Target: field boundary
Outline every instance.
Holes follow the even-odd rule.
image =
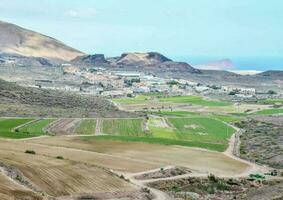
[[[11,132],[16,132],[16,130],[20,130],[19,129],[24,127],[30,124],[32,124],[36,122],[42,120],[40,119],[35,119],[30,121],[20,125],[11,129]]]

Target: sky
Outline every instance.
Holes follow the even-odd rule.
[[[71,46],[89,54],[102,53],[108,56],[117,56],[124,52],[139,52],[156,51],[176,60],[186,61],[192,64],[198,64],[216,59],[231,58],[238,69],[283,69],[283,0],[277,0],[185,0],[65,0],[0,0],[0,20],[10,22],[24,27],[56,38]]]

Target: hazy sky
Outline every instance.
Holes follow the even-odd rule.
[[[155,0],[30,0],[0,0],[0,20],[12,22],[22,26],[56,38],[87,53],[103,53],[109,56],[119,55],[123,52],[136,51],[158,51],[170,57],[205,56],[222,58],[248,56],[255,57],[269,56],[282,57],[283,53],[283,0]]]

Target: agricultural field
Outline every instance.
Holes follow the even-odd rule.
[[[7,118],[4,118],[0,119],[0,137],[16,139],[31,137],[35,136],[32,134],[30,134],[19,132],[15,129],[18,127],[32,121],[34,119],[25,119],[23,118],[19,119]],[[14,129],[16,130],[13,130]]]
[[[282,98],[278,98],[276,99],[267,99],[262,101],[258,101],[261,103],[268,104],[283,104],[283,99]]]
[[[148,128],[150,132],[151,132],[153,137],[160,138],[177,139],[179,139],[178,138],[175,132],[174,128],[169,125],[167,119],[165,118],[156,117],[154,118],[150,118],[148,121]]]
[[[36,121],[26,125],[27,126],[24,126],[18,129],[19,132],[32,135],[34,136],[38,136],[43,135],[45,134],[44,127],[46,127],[46,126],[56,120],[54,119],[41,119],[37,121]]]
[[[148,113],[160,116],[166,116],[171,117],[169,116],[178,117],[186,117],[194,115],[199,115],[200,113],[186,111],[176,110],[172,111],[168,110],[160,110],[162,111],[154,112],[150,112]]]
[[[212,118],[202,117],[192,117],[190,118],[168,118],[168,120],[176,129],[176,134],[179,139],[185,140],[189,140],[205,142],[222,143],[227,143],[227,141],[235,131],[232,127],[218,120]]]
[[[277,108],[279,109],[275,108],[273,109],[267,109],[261,110],[256,112],[255,114],[262,115],[266,115],[279,114],[283,114],[283,109],[281,109]]]
[[[115,135],[124,136],[146,136],[148,135],[145,130],[144,126],[144,120],[142,119],[104,119],[102,125],[102,130],[103,134]]]
[[[219,120],[223,122],[230,123],[239,121],[244,118],[240,113],[239,117],[237,114],[231,115],[233,114],[227,115],[213,114],[211,117]]]
[[[22,148],[22,152],[26,148],[32,148],[39,154],[54,156],[60,155],[69,160],[76,160],[82,162],[109,168],[120,171],[131,172],[140,172],[152,169],[160,168],[168,165],[181,166],[194,170],[205,173],[209,172],[217,174],[222,173],[228,175],[245,172],[249,166],[242,162],[233,159],[219,152],[188,148],[180,146],[157,144],[143,142],[110,140],[105,139],[106,136],[83,136],[79,137],[52,137],[36,139],[30,141],[24,146],[6,146],[2,143],[0,143],[0,149],[7,148],[17,149]],[[109,136],[112,137],[118,138],[115,136]]]
[[[75,129],[75,133],[78,134],[84,135],[82,134],[88,135],[95,134],[96,126],[96,121],[98,120],[94,119],[85,119],[83,120],[82,120],[78,127]]]
[[[23,184],[25,187],[29,187],[32,191],[47,195],[54,197],[66,196],[78,194],[89,194],[104,193],[122,191],[135,191],[131,184],[120,178],[108,170],[92,165],[87,165],[75,159],[75,160],[64,159],[64,157],[61,159],[56,158],[57,155],[63,155],[63,153],[59,151],[54,151],[52,152],[48,151],[48,146],[44,148],[40,146],[37,148],[31,144],[25,145],[19,145],[19,143],[6,143],[2,142],[0,157],[0,162],[5,163],[5,167],[9,169],[9,171],[17,175],[17,179],[20,181],[24,179],[28,181]],[[28,147],[33,148],[36,153],[33,155],[24,153],[24,149]],[[15,169],[20,170],[21,174],[17,174],[18,173]],[[40,153],[41,150],[47,154]],[[37,187],[31,187],[31,184]],[[79,158],[81,157],[75,154]]]
[[[143,104],[148,102],[152,100],[152,98],[148,96],[142,95],[138,95],[135,97],[129,98],[131,97],[126,98],[122,98],[112,99],[114,102],[122,104]]]
[[[231,103],[223,101],[218,101],[206,100],[202,98],[204,97],[196,96],[174,96],[176,97],[159,98],[159,101],[163,102],[178,103],[194,104],[204,106],[227,106],[232,105]]]
[[[103,135],[101,136],[97,136],[94,138],[88,137],[84,137],[83,140],[87,140],[86,141],[94,139],[100,141],[111,141],[130,142],[147,143],[151,144],[170,145],[174,146],[177,145],[177,146],[190,147],[200,148],[208,150],[220,152],[224,152],[227,149],[228,145],[224,143],[210,143],[197,141],[193,141],[176,139],[171,139],[159,137],[143,137],[123,136],[119,136]]]
[[[154,102],[167,103],[188,104],[192,104],[204,106],[227,106],[232,105],[232,103],[224,101],[207,100],[202,97],[198,96],[178,96],[168,97],[157,95],[138,95],[135,97],[122,98],[112,99],[112,101],[113,101],[120,104],[144,104]]]
[[[53,135],[74,135],[75,133],[76,128],[78,127],[81,121],[81,119],[79,118],[61,118],[57,120],[45,127],[46,132]]]

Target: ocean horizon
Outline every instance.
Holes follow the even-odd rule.
[[[224,57],[216,56],[172,56],[171,58],[177,61],[186,62],[190,64],[191,65],[195,65],[204,64],[218,60],[229,59],[233,62],[235,68],[231,69],[226,69],[229,70],[254,70],[258,71],[277,70],[283,70],[283,55],[282,57],[266,56],[252,56],[248,57],[248,56],[244,57],[236,56],[222,56]]]

